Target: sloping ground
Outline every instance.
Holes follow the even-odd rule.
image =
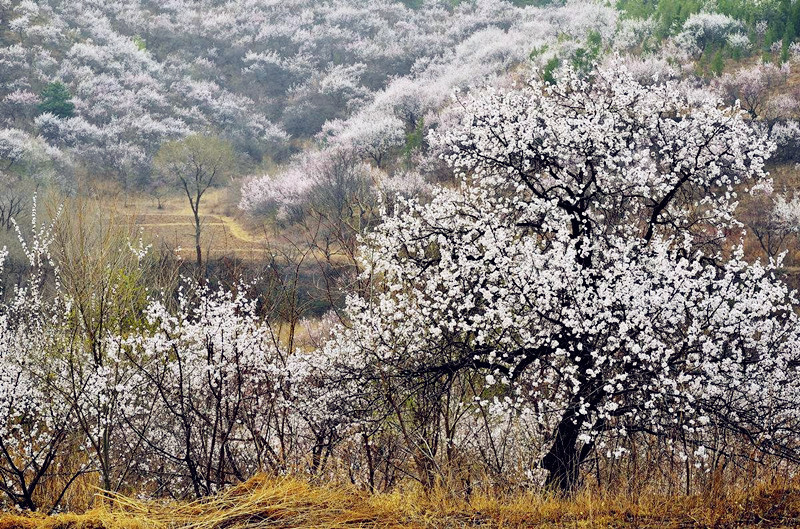
[[[155,202],[150,198],[142,196],[127,197],[125,207],[116,209],[117,222],[123,224],[131,223],[140,228],[147,241],[159,247],[163,245],[171,249],[185,259],[194,259],[194,219],[185,197],[181,195],[172,195],[161,200],[162,208],[158,208]],[[207,192],[201,206],[201,219],[202,227],[201,244],[206,257],[214,258],[224,256],[232,256],[243,259],[263,259],[265,255],[266,238],[264,233],[252,233],[237,219],[229,215],[230,206],[225,189],[215,189]]]
[[[309,248],[307,238],[310,234],[301,229],[287,228],[279,229],[266,222],[259,226],[258,221],[250,225],[245,219],[235,217],[237,211],[225,189],[213,189],[206,193],[201,206],[201,246],[205,259],[234,258],[247,262],[265,263],[275,251],[290,254],[301,254]],[[195,233],[194,218],[184,195],[175,194],[161,199],[161,209],[152,198],[143,196],[129,196],[124,207],[108,206],[117,224],[140,229],[146,243],[152,244],[156,249],[170,251],[190,262],[195,259]],[[316,269],[315,260],[326,260],[346,265],[350,264],[349,257],[340,254],[324,255],[319,249],[307,253],[305,261]]]
[[[258,478],[209,500],[191,503],[145,503],[121,497],[107,497],[102,506],[82,515],[64,514],[51,517],[10,515],[0,518],[0,529],[26,528],[69,529],[221,529],[276,528],[316,529],[373,528],[451,529],[462,528],[583,528],[606,527],[612,528],[767,527],[794,527],[800,525],[800,489],[759,488],[748,494],[734,494],[727,497],[701,496],[677,498],[644,497],[632,500],[623,497],[601,498],[585,493],[572,500],[549,499],[540,495],[526,494],[505,502],[479,496],[468,503],[443,496],[425,496],[413,492],[384,495],[368,495],[350,488],[315,486],[299,480]]]

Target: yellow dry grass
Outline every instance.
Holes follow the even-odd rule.
[[[501,528],[506,529],[567,527],[572,528],[612,527],[616,528],[751,527],[792,527],[800,524],[800,489],[772,486],[759,486],[747,492],[668,498],[645,494],[635,499],[586,491],[571,499],[561,499],[537,493],[521,493],[512,497],[499,499],[490,495],[478,495],[468,500],[456,498],[446,491],[426,494],[414,489],[385,494],[368,494],[351,487],[315,485],[295,478],[273,478],[259,477],[215,497],[190,503],[166,502],[143,502],[120,496],[104,495],[97,500],[98,506],[83,514],[35,515],[8,515],[0,518],[0,529],[179,529],[230,529],[263,528],[330,529],[358,528],[411,529]]]
[[[289,229],[279,233],[271,226],[249,224],[236,216],[237,210],[229,195],[229,189],[212,189],[205,194],[201,207],[201,245],[206,259],[233,257],[247,261],[264,261],[276,250],[285,251],[290,254],[307,249],[306,234]],[[195,255],[194,218],[185,196],[177,193],[161,199],[161,209],[154,198],[143,195],[130,195],[115,201],[107,196],[109,214],[121,223],[131,223],[140,228],[146,241],[160,247],[169,248],[183,259],[193,260]],[[318,250],[309,251],[308,261],[329,259]],[[329,260],[338,264],[349,264],[348,257],[334,254]]]
[[[131,221],[143,231],[145,239],[159,246],[163,244],[174,250],[184,259],[194,259],[194,219],[185,196],[177,194],[162,198],[160,209],[155,199],[142,195],[130,195],[125,198],[121,207],[115,207],[111,213],[121,222]],[[201,206],[201,223],[202,227],[201,244],[207,257],[233,256],[244,259],[259,259],[264,258],[266,239],[263,233],[253,233],[231,214],[231,209],[235,210],[225,189],[214,189],[207,192]]]

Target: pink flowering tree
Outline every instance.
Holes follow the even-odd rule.
[[[789,249],[800,234],[800,198],[796,195],[791,198],[784,194],[775,193],[763,196],[753,204],[745,214],[745,221],[749,229],[757,239],[762,249],[768,258],[772,260],[779,260],[784,252]]]
[[[788,65],[780,67],[770,64],[761,63],[735,72],[726,74],[721,77],[718,84],[721,93],[730,105],[737,101],[741,106],[754,119],[760,117],[768,108],[773,91],[786,82],[789,72]]]

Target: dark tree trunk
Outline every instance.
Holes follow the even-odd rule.
[[[545,484],[547,488],[566,494],[570,494],[575,490],[578,481],[580,465],[584,456],[577,448],[579,425],[573,419],[573,414],[567,413],[562,419],[556,431],[555,439],[549,451],[542,460],[542,467],[549,472]]]
[[[195,220],[195,234],[196,256],[196,261],[198,270],[202,269],[202,261],[201,238],[201,227],[199,215],[196,211],[194,214]]]

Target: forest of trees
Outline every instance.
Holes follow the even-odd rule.
[[[262,473],[346,482],[372,492],[395,490],[409,481],[428,491],[444,485],[460,494],[525,488],[569,495],[589,484],[608,491],[636,482],[675,495],[755,471],[794,476],[800,464],[800,217],[800,41],[800,3],[783,0],[533,0],[289,0],[0,0],[0,234],[3,241],[0,307],[0,490],[3,506],[32,510],[85,509],[87,485],[120,494],[179,499],[208,497]],[[110,206],[116,196],[184,204],[191,259],[158,241],[145,223],[125,222]],[[249,238],[263,239],[263,252],[249,259],[207,251],[204,236],[212,194]]]

